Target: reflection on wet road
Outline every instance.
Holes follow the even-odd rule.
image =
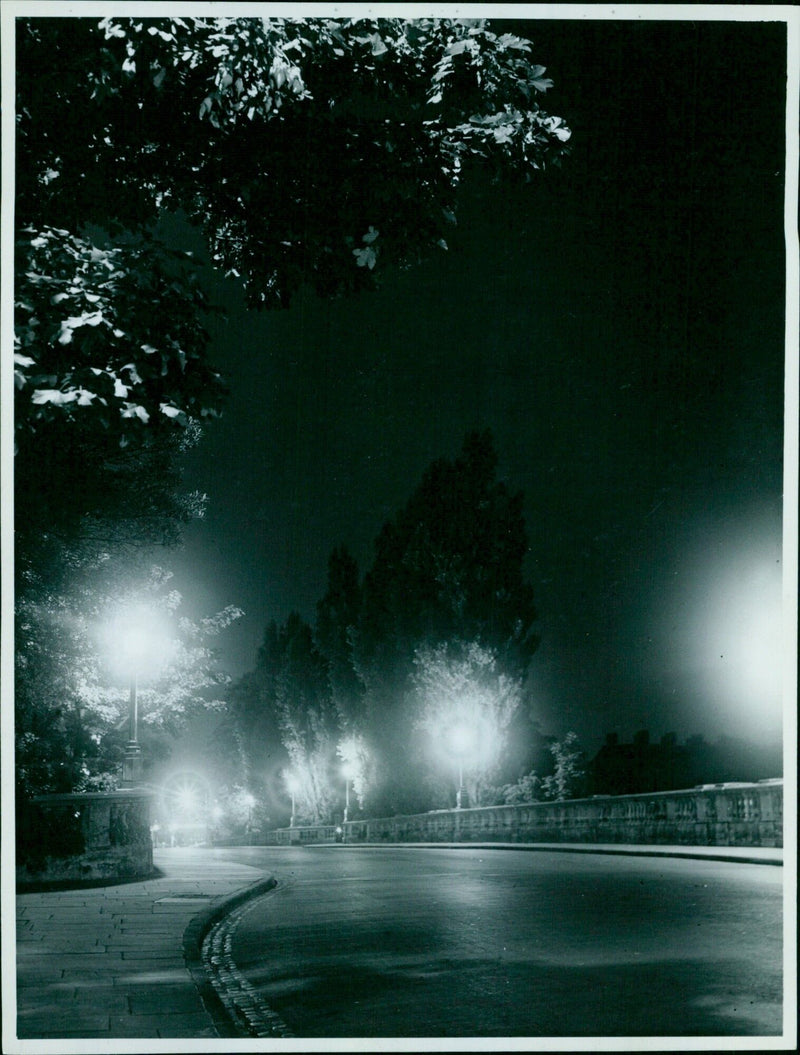
[[[232,953],[237,966],[261,997],[297,1037],[386,1037],[753,1036],[782,1032],[782,868],[699,860],[477,849],[354,848],[338,846],[248,849],[248,864],[259,854],[280,883],[273,894],[247,907],[232,923]]]

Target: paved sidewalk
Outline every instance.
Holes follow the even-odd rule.
[[[19,894],[16,899],[17,937],[17,1035],[20,1039],[213,1038],[221,1036],[199,993],[205,977],[199,965],[186,962],[183,938],[191,922],[196,934],[199,915],[208,912],[219,899],[227,899],[268,878],[261,869],[221,860],[205,848],[174,848],[155,852],[155,863],[163,875],[141,882],[91,888]],[[784,854],[779,848],[495,843],[424,844],[433,848],[509,848],[526,850],[694,857],[778,865]]]
[[[211,1014],[207,1011],[184,958],[183,937],[189,922],[220,899],[266,878],[261,869],[217,860],[203,848],[177,848],[155,851],[155,865],[165,874],[146,881],[102,887],[19,894],[16,899],[17,945],[17,1035],[19,1039],[148,1038],[219,1037]]]

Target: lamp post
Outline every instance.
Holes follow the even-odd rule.
[[[138,711],[137,674],[134,668],[131,674],[130,679],[128,725],[129,723],[129,737],[125,750],[123,761],[122,787],[135,787],[141,785],[143,780],[143,758],[141,748],[138,739]]]
[[[143,672],[147,678],[158,670],[165,658],[168,632],[156,612],[144,606],[126,608],[111,624],[109,631],[111,636],[109,642],[120,662],[120,673],[126,673],[129,680],[128,739],[123,760],[121,785],[128,788],[141,786],[143,782],[143,756],[138,737],[139,712],[138,691],[138,679]]]
[[[450,748],[457,762],[459,775],[455,809],[460,810],[468,805],[466,790],[464,784],[464,758],[474,749],[475,739],[475,734],[472,728],[461,723],[452,727],[449,731]]]
[[[345,804],[343,820],[344,824],[347,824],[349,815],[350,795],[350,783],[354,775],[354,768],[352,764],[346,763],[342,768],[342,774],[345,779]]]
[[[291,797],[291,805],[290,828],[294,828],[296,821],[296,794],[299,787],[299,783],[295,774],[290,773],[286,775],[286,785]]]

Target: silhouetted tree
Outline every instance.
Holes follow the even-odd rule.
[[[585,753],[578,747],[577,733],[570,731],[563,738],[552,743],[549,748],[554,760],[554,768],[552,774],[543,778],[541,786],[542,794],[545,799],[558,801],[579,796],[585,790]]]
[[[280,660],[275,687],[276,708],[283,741],[289,756],[290,764],[300,786],[298,803],[301,815],[313,823],[330,821],[336,794],[332,786],[331,773],[338,736],[338,725],[329,690],[324,660],[314,646],[311,627],[293,612],[278,633]]]
[[[330,555],[328,567],[328,582],[325,596],[317,603],[317,616],[314,635],[316,646],[326,662],[331,696],[343,731],[358,730],[363,722],[363,686],[355,671],[353,660],[353,637],[359,617],[361,593],[357,563],[345,546],[338,546]]]
[[[462,640],[490,650],[500,671],[509,678],[522,678],[538,642],[532,628],[536,616],[531,589],[522,572],[527,543],[520,493],[512,494],[504,483],[496,481],[497,458],[490,431],[469,433],[456,460],[439,459],[430,466],[404,508],[383,527],[376,541],[374,562],[364,580],[361,612],[354,637],[354,659],[357,672],[365,687],[365,736],[380,757],[375,770],[382,782],[371,802],[375,809],[395,811],[420,807],[419,743],[413,742],[413,696],[411,679],[418,650]]]
[[[297,782],[297,818],[314,823],[329,822],[338,796],[333,786],[331,769],[334,764],[340,729],[331,697],[325,660],[314,645],[311,627],[296,613],[291,613],[284,624],[270,623],[267,627],[255,670],[239,681],[232,696],[232,711],[250,785],[257,792],[267,773],[272,796],[276,794],[281,784],[286,795],[285,779],[291,770]]]

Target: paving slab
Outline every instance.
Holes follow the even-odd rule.
[[[154,853],[161,876],[139,882],[70,890],[36,891],[17,895],[17,1039],[128,1038],[205,1038],[220,1036],[183,955],[184,930],[199,912],[265,878],[263,871],[245,864],[212,862],[200,849],[172,848]]]

